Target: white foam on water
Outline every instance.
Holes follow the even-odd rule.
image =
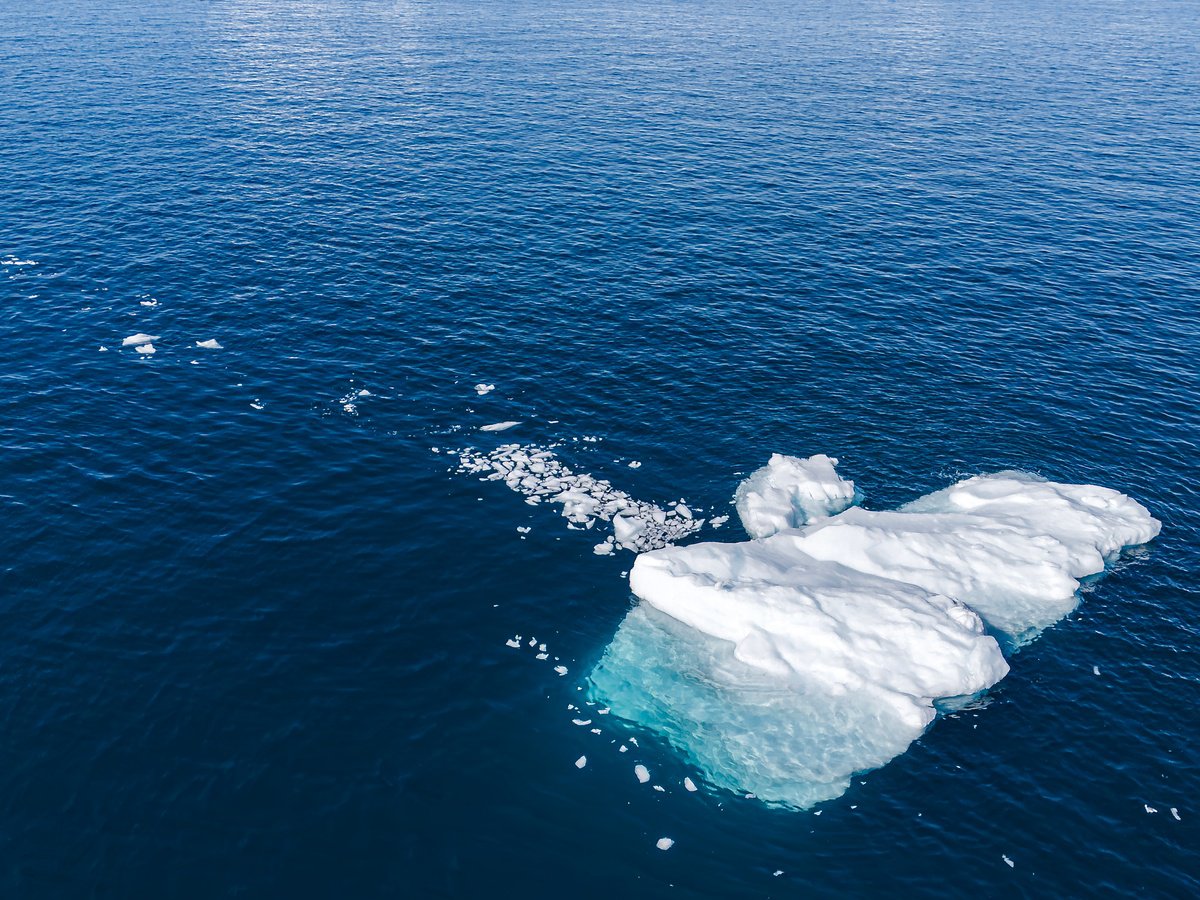
[[[630,588],[643,601],[629,613],[590,677],[594,695],[622,718],[662,733],[718,787],[752,794],[769,803],[803,808],[844,793],[852,774],[881,766],[907,748],[933,720],[940,705],[954,705],[989,688],[1009,671],[995,633],[1011,648],[1029,640],[1074,608],[1081,579],[1098,574],[1122,548],[1152,540],[1161,526],[1141,505],[1118,492],[1096,486],[1061,484],[1016,471],[971,478],[893,511],[834,509],[858,498],[851,482],[840,479],[830,456],[801,460],[777,456],[738,490],[738,505],[747,531],[763,538],[737,543],[706,543],[664,547],[638,555],[630,574]]]
[[[127,346],[152,343],[153,341],[160,340],[160,336],[156,336],[143,333],[137,333],[123,339],[121,346]]]

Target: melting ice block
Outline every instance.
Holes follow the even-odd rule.
[[[737,511],[746,530],[752,537],[763,538],[785,529],[798,527],[819,518],[840,512],[858,501],[854,482],[842,479],[836,472],[837,459],[818,454],[805,460],[773,453],[767,465],[754,472],[738,487],[735,497]]]
[[[592,690],[618,715],[664,734],[715,785],[801,808],[843,793],[852,774],[882,765],[903,751],[933,721],[939,701],[954,702],[986,690],[1009,671],[994,632],[1016,647],[1073,609],[1081,578],[1099,574],[1120,549],[1155,538],[1161,525],[1137,502],[1111,489],[1050,482],[1029,474],[1009,472],[971,478],[891,512],[846,507],[856,499],[852,483],[839,478],[829,457],[800,460],[777,456],[738,490],[738,507],[749,532],[766,536],[741,543],[705,543],[659,548],[639,555],[630,573],[631,590],[644,601],[628,615],[591,676]]]

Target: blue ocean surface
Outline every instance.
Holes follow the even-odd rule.
[[[0,897],[1190,897],[1200,893],[1200,9],[1193,0],[661,0],[366,0],[5,1],[0,9]],[[572,724],[594,669],[631,608],[629,552],[595,555],[596,535],[498,485],[456,471],[456,449],[556,443],[559,459],[641,500],[728,515],[735,485],[773,453],[835,455],[876,509],[896,506],[969,475],[1011,468],[1127,492],[1163,522],[1162,534],[1085,588],[1079,609],[1010,657],[1011,673],[977,702],[940,718],[908,751],[813,810],[782,809],[710,783],[660,731],[613,718],[597,734]],[[736,518],[704,539],[745,540]]]

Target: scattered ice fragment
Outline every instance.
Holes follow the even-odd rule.
[[[577,726],[585,726],[592,724],[590,719],[585,720],[577,718],[572,720],[572,723]]]
[[[516,529],[517,532],[523,534],[527,534],[531,532],[531,526],[518,526]]]
[[[1147,814],[1154,814],[1158,812],[1158,810],[1152,807],[1147,804],[1144,804],[1144,807]]]
[[[639,783],[646,783],[649,781],[650,777],[648,770],[643,764],[636,764],[634,771]]]
[[[519,640],[515,640],[510,638],[511,639],[506,640],[506,645],[512,648],[519,648],[521,645]]]
[[[147,343],[134,347],[137,353],[145,355],[151,355],[156,353],[156,349],[152,343]]]
[[[633,744],[635,746],[640,746],[636,738],[632,737],[629,738],[629,743]]]
[[[107,352],[108,347],[101,345],[99,348],[99,352]]]
[[[138,333],[123,339],[122,346],[126,346],[150,343],[161,338],[159,336],[155,336],[142,333]]]
[[[665,792],[665,788],[663,786],[659,785],[653,785],[653,789],[658,792]]]
[[[544,660],[548,658],[548,654],[543,652],[539,652],[541,653],[536,654],[536,659],[540,660]]]
[[[140,301],[140,306],[152,308],[158,306],[158,301],[153,299],[149,300]]]
[[[528,642],[528,647],[534,647],[538,643],[536,637],[531,637]]]
[[[1002,860],[1011,868],[1015,868],[1015,863],[1006,855],[1002,853]]]
[[[689,777],[685,777],[683,783],[686,790],[690,792],[696,792],[698,789],[696,785],[693,780]]]
[[[222,345],[215,339],[210,339],[202,341],[196,341],[196,347],[204,349],[211,349],[215,350],[219,349],[223,349]]]
[[[1176,807],[1171,807],[1170,810],[1171,815],[1175,818],[1176,821],[1181,821],[1181,818]]]
[[[540,643],[538,646],[538,650],[541,652],[547,652],[547,647],[545,643]]]
[[[474,389],[479,396],[485,395],[495,389],[495,384],[490,384],[480,383],[475,385]]]
[[[575,761],[575,765],[579,770],[585,767],[587,763],[587,759],[586,755],[583,755]]]
[[[610,709],[606,707],[607,708],[602,708],[597,710],[597,714],[602,715],[607,715],[610,713]]]
[[[1094,665],[1093,668],[1093,674],[1097,676],[1101,675],[1099,668],[1099,667]]]
[[[598,735],[602,733],[600,728],[593,728],[589,730],[592,732],[590,733],[596,734]]]
[[[627,464],[629,468],[634,469],[640,468],[642,464],[640,461],[631,461]]]
[[[710,525],[714,528],[719,528],[726,523],[727,523],[730,517],[726,514],[721,516],[717,516],[710,519]]]
[[[565,676],[568,672],[567,666],[559,665],[554,667],[554,671],[560,676]]]
[[[610,541],[606,540],[593,546],[593,553],[596,555],[610,555],[613,553],[614,547]]]
[[[665,851],[670,849],[675,844],[674,840],[668,837],[661,837],[656,843],[657,849]]]
[[[498,432],[506,430],[521,424],[521,421],[504,421],[479,427],[479,431],[484,432]]]
[[[255,409],[260,410],[265,408],[259,399],[255,399],[250,405]]]
[[[623,753],[627,752],[628,749],[626,745],[622,744],[618,749],[618,752]]]
[[[784,874],[783,870],[776,870],[772,873],[774,877],[778,877]]]
[[[814,816],[820,816],[822,813],[824,811],[819,809],[814,811]]]

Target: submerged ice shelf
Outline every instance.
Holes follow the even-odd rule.
[[[1139,503],[1118,492],[1097,486],[1060,484],[1020,472],[973,477],[893,511],[872,511],[852,506],[860,498],[853,485],[836,474],[836,460],[822,456],[804,460],[776,455],[740,486],[735,499],[750,541],[667,546],[638,555],[630,575],[631,589],[642,601],[625,619],[591,676],[592,694],[625,719],[662,733],[717,786],[754,794],[765,801],[802,808],[842,794],[854,773],[881,766],[904,750],[934,719],[938,703],[976,695],[1003,678],[1009,669],[996,636],[1015,648],[1075,608],[1080,579],[1098,574],[1123,548],[1148,542],[1161,526]]]

